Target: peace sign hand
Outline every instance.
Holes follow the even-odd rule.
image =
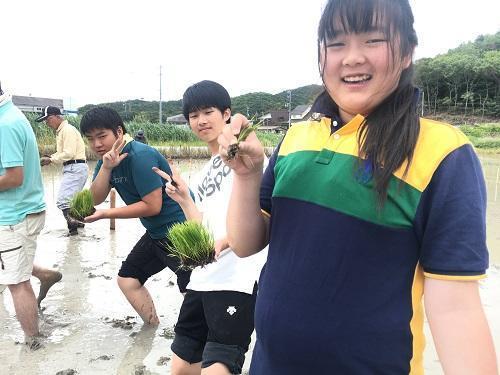
[[[172,172],[171,176],[157,167],[152,168],[154,172],[168,182],[165,187],[165,191],[168,196],[178,203],[181,204],[190,200],[191,199],[189,189],[185,181],[181,177],[178,169],[174,165],[170,164],[170,167]]]
[[[127,153],[120,154],[124,147],[125,147],[126,143],[125,139],[123,137],[119,137],[115,142],[112,147],[108,152],[103,155],[102,162],[103,162],[102,167],[110,170],[114,168],[119,165],[122,160],[129,154]]]

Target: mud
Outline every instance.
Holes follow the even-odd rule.
[[[139,221],[134,219],[116,221],[116,231],[111,231],[107,220],[85,225],[78,236],[68,237],[65,222],[55,203],[59,180],[58,169],[44,169],[44,178],[47,207],[47,222],[39,238],[36,263],[46,267],[56,267],[64,277],[50,289],[46,298],[42,301],[40,314],[41,346],[38,350],[30,350],[25,344],[16,346],[16,342],[24,342],[24,337],[16,318],[9,289],[0,294],[0,374],[38,375],[73,374],[169,374],[172,355],[170,348],[174,335],[173,328],[183,298],[177,288],[175,275],[167,269],[152,277],[146,284],[155,303],[160,321],[159,327],[144,326],[141,319],[130,306],[116,284],[116,276],[123,260],[144,231]],[[488,271],[489,277],[480,284],[484,307],[490,323],[497,348],[500,354],[500,252],[500,196],[494,202],[494,185],[489,181],[488,236],[492,265]],[[437,375],[442,373],[426,324],[428,343],[425,360],[426,374]],[[247,355],[244,372],[248,371],[251,355]],[[34,290],[38,291],[39,284],[36,279],[32,279]],[[497,173],[495,169],[488,172],[488,176]],[[254,335],[250,352],[253,348]]]

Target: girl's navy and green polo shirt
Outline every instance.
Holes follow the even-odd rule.
[[[160,213],[154,216],[140,218],[141,222],[153,239],[160,239],[165,238],[168,228],[175,223],[185,221],[185,216],[180,206],[166,194],[163,188],[164,184],[162,178],[153,171],[151,167],[157,167],[171,176],[171,170],[167,161],[157,150],[141,142],[133,141],[130,137],[126,137],[127,143],[121,152],[129,155],[121,161],[119,165],[112,170],[110,180],[110,185],[114,187],[124,202],[128,205],[141,201],[143,197],[147,195],[158,188],[162,188],[162,207]],[[102,165],[102,160],[99,160],[95,169],[93,179],[95,179]]]
[[[404,176],[406,164],[394,173],[388,191],[388,197],[383,209],[378,210],[372,180],[360,178],[357,139],[357,130],[365,119],[359,115],[333,133],[330,118],[297,124],[292,127],[271,159],[263,179],[261,190],[261,208],[270,218],[270,242],[267,262],[261,276],[255,316],[257,339],[251,366],[252,374],[422,374],[424,341],[422,296],[424,277],[451,280],[476,280],[484,277],[488,264],[488,256],[485,241],[485,219],[486,193],[480,164],[467,138],[455,127],[425,119],[420,120],[420,132],[412,163]]]

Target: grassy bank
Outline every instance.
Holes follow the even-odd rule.
[[[487,124],[459,126],[459,127],[468,137],[477,149],[482,152],[489,153],[500,153],[500,123],[485,123]]]
[[[145,134],[149,144],[157,148],[161,153],[167,157],[178,158],[206,158],[210,157],[206,144],[198,139],[193,133],[189,127],[169,124],[162,124],[143,122],[129,122],[125,124],[128,133],[133,136],[138,130],[143,130]],[[37,123],[33,120],[37,117],[28,114],[28,117],[35,133],[41,155],[49,155],[55,152],[55,133],[47,126],[43,123]],[[263,132],[257,132],[260,140],[266,148],[266,153],[270,154],[273,147],[279,143],[283,136],[282,134]],[[68,121],[79,130],[80,117],[67,117]],[[97,156],[87,147],[87,156],[88,160],[96,160]]]
[[[205,144],[197,139],[189,127],[176,125],[151,123],[145,122],[128,122],[125,125],[129,134],[134,135],[140,130],[143,130],[150,145],[157,147],[165,156],[176,158],[205,158],[210,156]],[[500,153],[500,122],[471,125],[462,125],[458,126],[469,138],[476,148],[483,153]],[[43,123],[38,123],[34,122],[35,116],[28,116],[37,138],[41,154],[50,154],[55,152],[55,137],[54,132]],[[257,135],[266,148],[266,153],[270,153],[275,146],[279,143],[284,134],[257,131]],[[79,128],[80,117],[68,117],[69,122],[76,127]],[[96,156],[88,149],[88,159],[95,160]]]

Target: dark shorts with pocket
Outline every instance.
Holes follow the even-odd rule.
[[[121,277],[135,278],[143,285],[149,277],[161,271],[167,267],[176,274],[178,287],[181,292],[186,292],[186,288],[189,282],[191,271],[188,271],[180,269],[180,262],[178,258],[172,255],[167,249],[167,239],[157,240],[151,238],[147,231],[136,244],[123,263],[118,274]]]
[[[183,302],[175,329],[175,337],[171,347],[173,352],[182,359],[190,363],[202,363],[202,368],[206,368],[215,363],[222,363],[229,369],[232,374],[240,374],[245,360],[245,354],[248,350],[254,328],[254,316],[256,293],[256,287],[252,295],[246,293],[231,291],[198,291],[188,290]]]

